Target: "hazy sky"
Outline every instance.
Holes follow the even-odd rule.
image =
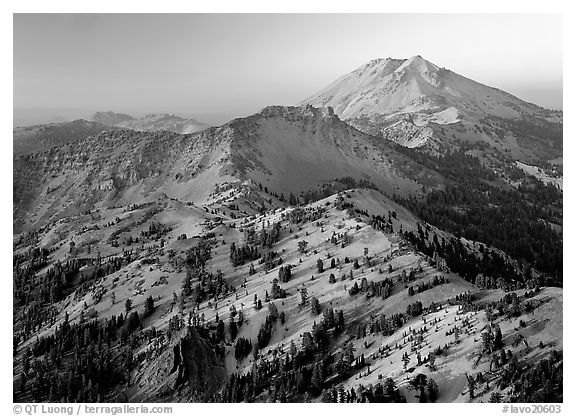
[[[316,92],[337,78],[370,60],[381,57],[407,58],[418,54],[436,64],[478,81],[507,91],[521,98],[549,108],[562,108],[562,15],[416,15],[386,14],[300,15],[296,14],[174,15],[167,14],[143,15],[21,15],[14,16],[14,107],[18,109],[38,107],[53,108],[80,108],[123,111],[162,111],[245,115],[271,104],[295,104]]]

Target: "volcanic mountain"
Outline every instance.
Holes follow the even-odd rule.
[[[420,147],[427,143],[445,144],[455,137],[466,142],[484,142],[520,160],[552,159],[562,155],[562,112],[544,109],[498,89],[481,84],[445,68],[440,67],[418,56],[408,59],[376,59],[343,76],[316,94],[303,101],[301,105],[308,104],[319,107],[333,107],[336,114],[346,121],[363,131],[385,137],[408,147]]]

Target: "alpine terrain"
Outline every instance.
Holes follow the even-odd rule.
[[[562,112],[545,109],[440,67],[418,56],[408,59],[380,59],[369,62],[296,106],[269,106],[252,115],[213,127],[171,115],[151,115],[141,118],[111,112],[94,114],[93,120],[22,128],[14,130],[13,195],[13,373],[15,402],[563,402],[563,267]]]

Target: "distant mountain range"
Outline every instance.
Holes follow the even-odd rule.
[[[210,126],[190,118],[185,118],[171,114],[151,114],[138,118],[133,117],[127,114],[112,112],[97,112],[92,117],[91,121],[80,119],[72,121],[62,121],[23,127],[16,127],[13,131],[13,154],[17,156],[46,150],[59,145],[97,135],[102,132],[123,129],[152,132],[157,131],[166,131],[181,134],[187,134],[197,132],[205,129]]]
[[[186,118],[171,114],[148,114],[142,117],[138,118],[133,117],[127,114],[111,112],[98,112],[92,116],[92,120],[101,124],[139,131],[168,131],[181,134],[187,134],[197,132],[206,129],[209,125],[190,118]]]

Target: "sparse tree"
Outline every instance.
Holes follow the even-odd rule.
[[[278,309],[277,308],[273,302],[272,302],[268,304],[269,315],[273,322],[274,322],[278,319],[279,315]]]
[[[319,302],[317,298],[315,297],[311,297],[310,299],[310,303],[311,311],[313,315],[319,315],[321,312],[321,307]]]
[[[308,299],[307,288],[303,287],[299,290],[301,299],[300,306],[304,306],[308,303]]]
[[[472,400],[475,396],[474,397],[474,392],[476,385],[476,379],[475,381],[474,377],[470,376],[467,374],[465,374],[467,380],[469,391],[469,396]]]
[[[494,339],[493,343],[495,349],[501,349],[503,346],[503,339],[501,330],[499,325],[496,325],[494,331]]]
[[[155,308],[154,303],[152,296],[148,296],[146,299],[145,304],[145,317],[147,317],[153,314]]]
[[[323,273],[324,269],[323,262],[321,259],[317,259],[317,267],[318,273]]]
[[[229,328],[230,340],[233,341],[236,339],[237,333],[237,326],[236,322],[233,317],[230,321],[229,326]]]

